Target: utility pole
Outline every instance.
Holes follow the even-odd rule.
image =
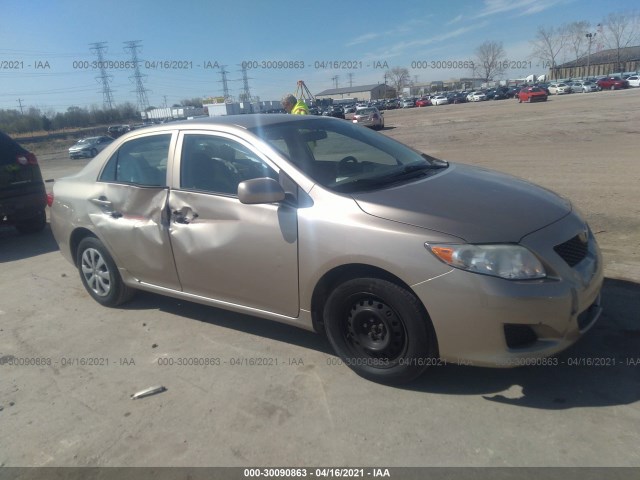
[[[100,82],[102,82],[103,104],[104,108],[111,110],[114,108],[114,103],[111,90],[109,85],[112,75],[108,75],[105,65],[103,54],[106,50],[106,42],[97,42],[89,44],[91,46],[90,50],[94,51],[98,58],[98,63],[100,75],[95,78]]]
[[[140,112],[146,111],[149,107],[149,103],[146,90],[143,84],[143,78],[147,76],[140,73],[138,54],[138,50],[141,46],[139,41],[129,41],[125,42],[125,51],[130,51],[131,55],[131,59],[134,65],[134,74],[128,78],[133,79],[136,86],[137,104]]]
[[[248,83],[249,78],[247,75],[247,69],[245,64],[243,64],[241,70],[242,74],[243,88],[243,92],[241,95],[241,97],[244,101],[249,102],[252,100],[249,85],[249,81]]]
[[[22,99],[18,99],[19,106],[21,113],[21,115],[24,115],[22,102]]]
[[[229,100],[230,100],[227,75],[228,73],[225,69],[226,65],[221,65],[220,68],[220,73],[222,77],[221,81],[223,85],[223,96],[225,100],[225,102]]]
[[[338,81],[339,77],[340,76],[336,75],[330,79],[334,82],[334,88],[338,89]]]

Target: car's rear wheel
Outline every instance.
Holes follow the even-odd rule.
[[[112,258],[100,240],[94,237],[87,237],[80,242],[77,251],[76,261],[82,282],[88,293],[100,304],[111,307],[120,305],[130,299],[136,291],[125,285]]]
[[[94,149],[91,149],[90,153],[91,157],[95,157],[96,156],[98,152],[97,153],[97,149],[93,148]]]
[[[373,381],[389,384],[398,384],[410,382],[420,376],[428,365],[436,365],[437,351],[437,344],[434,330],[427,313],[415,295],[404,288],[392,282],[376,278],[360,278],[347,281],[337,286],[328,297],[324,310],[324,321],[328,338],[335,351],[342,361],[359,375]]]
[[[46,212],[43,210],[37,212],[36,216],[23,220],[17,221],[15,224],[16,229],[23,234],[29,234],[36,233],[41,231],[45,228],[46,224]]]

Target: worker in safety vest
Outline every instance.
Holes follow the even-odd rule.
[[[309,110],[306,104],[303,100],[298,101],[293,94],[286,94],[282,99],[281,103],[286,112],[291,114],[304,115],[309,115]]]

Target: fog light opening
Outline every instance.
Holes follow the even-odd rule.
[[[530,346],[538,340],[538,337],[532,328],[528,325],[514,324],[504,324],[504,332],[506,341],[508,348],[512,349],[525,348]]]

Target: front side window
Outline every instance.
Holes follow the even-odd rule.
[[[270,167],[248,148],[241,144],[228,138],[214,135],[192,134],[185,134],[181,155],[180,180],[180,188],[229,195],[237,195],[238,184],[243,181],[256,178],[269,177],[278,180],[278,173]]]
[[[131,140],[122,145],[112,156],[109,160],[100,177],[100,181],[106,182],[127,183],[143,186],[165,186],[168,156],[171,134],[162,134],[143,137]]]

